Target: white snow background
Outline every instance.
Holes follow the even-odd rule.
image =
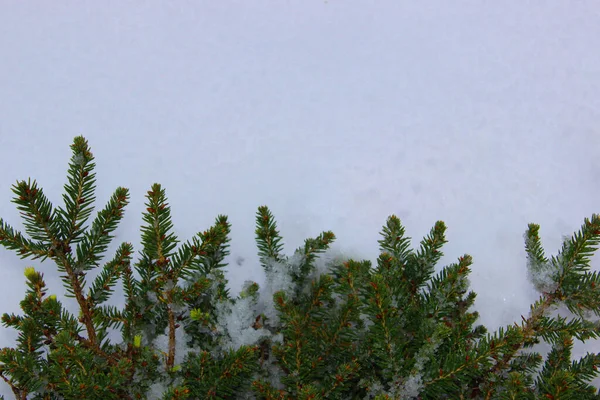
[[[333,253],[376,261],[379,233],[388,215],[398,214],[416,245],[439,218],[448,225],[444,257],[437,270],[467,252],[475,258],[470,277],[482,323],[492,330],[519,320],[538,297],[527,280],[523,235],[529,222],[539,223],[546,252],[555,255],[565,235],[571,235],[592,212],[600,213],[600,11],[596,1],[560,2],[511,1],[495,2],[463,1],[445,2],[275,1],[195,1],[3,2],[0,8],[0,216],[19,229],[23,227],[9,188],[19,179],[36,178],[54,204],[61,204],[72,138],[82,134],[88,139],[97,162],[97,209],[102,208],[118,185],[130,188],[132,199],[105,259],[110,259],[119,243],[129,240],[138,251],[146,191],[157,181],[166,188],[177,235],[184,241],[210,226],[218,214],[227,214],[233,226],[228,280],[235,296],[246,279],[264,282],[254,238],[255,213],[259,205],[268,205],[276,217],[289,254],[307,238],[329,229],[338,236]],[[74,313],[79,312],[74,300],[67,299],[54,264],[22,260],[3,247],[0,251],[2,312],[19,313],[26,286],[22,270],[30,265],[43,272],[50,289]],[[0,347],[15,345],[16,331],[1,327]],[[598,341],[575,346],[574,357],[599,350]],[[108,304],[123,305],[121,285]],[[1,383],[0,392],[12,398],[8,385]]]

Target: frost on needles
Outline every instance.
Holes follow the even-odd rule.
[[[391,215],[382,229],[381,252],[374,267],[369,261],[341,260],[324,257],[335,237],[331,231],[307,240],[290,256],[282,255],[283,241],[270,209],[260,206],[255,219],[259,259],[267,278],[263,288],[249,280],[235,298],[228,292],[223,271],[229,251],[230,224],[225,216],[218,216],[212,226],[182,243],[176,238],[164,188],[155,183],[148,192],[142,227],[142,248],[134,262],[132,244],[123,242],[109,260],[101,262],[129,200],[129,190],[120,187],[92,220],[95,187],[94,158],[84,137],[75,137],[62,206],[54,207],[35,181],[18,181],[13,187],[14,201],[24,220],[26,236],[0,219],[0,244],[25,258],[54,262],[69,296],[77,301],[81,313],[76,317],[65,310],[56,295],[47,293],[43,274],[31,266],[24,269],[28,290],[21,305],[24,315],[2,315],[3,325],[19,331],[16,347],[0,350],[0,375],[18,399],[533,399],[600,399],[600,393],[588,383],[597,376],[600,357],[593,353],[571,361],[572,341],[599,338],[600,326],[592,317],[600,315],[599,274],[590,272],[590,259],[600,241],[600,218],[594,214],[563,246],[558,255],[547,258],[539,240],[539,226],[530,224],[525,238],[530,278],[540,295],[527,317],[492,334],[476,322],[479,313],[470,310],[477,294],[468,290],[471,259],[467,254],[434,274],[445,241],[445,223],[437,222],[415,251],[398,217]],[[123,309],[105,304],[120,278],[126,301]],[[553,345],[546,359],[529,348],[543,340]],[[550,311],[564,304],[576,317],[551,317]],[[121,330],[122,343],[111,343],[106,335],[109,327]],[[87,272],[101,268],[94,281],[86,281]]]

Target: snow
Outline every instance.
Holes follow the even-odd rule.
[[[223,345],[224,350],[236,350],[243,345],[252,345],[257,343],[258,339],[262,336],[271,336],[269,331],[262,329],[255,329],[251,326],[255,319],[256,314],[253,306],[255,302],[250,296],[246,298],[237,300],[236,304],[226,303],[220,303],[217,308],[218,314],[219,327],[218,332],[228,335],[228,339],[226,339]]]
[[[163,289],[165,292],[170,290],[174,288],[175,284],[172,279],[168,279],[165,284],[164,288]]]
[[[542,263],[537,260],[533,257],[527,255],[527,274],[528,278],[534,286],[541,293],[546,292],[550,293],[556,290],[557,286],[556,279],[562,272],[562,265],[559,263],[553,263],[551,259],[548,262]],[[523,235],[526,244],[529,242],[526,234]],[[563,243],[569,238],[563,237]],[[559,256],[558,260],[560,260]]]
[[[195,352],[186,345],[187,340],[189,340],[188,336],[184,331],[183,326],[181,326],[175,330],[176,353],[175,351],[174,369],[179,367],[184,361],[188,353]],[[167,327],[162,335],[160,335],[154,340],[152,344],[156,350],[162,352],[166,355],[161,359],[162,363],[160,368],[166,369],[166,356],[169,350],[169,329]],[[148,395],[148,400],[156,400],[161,399],[164,392],[169,388],[163,381],[156,381],[150,388]],[[179,384],[177,380],[175,384]]]
[[[532,259],[528,259],[528,277],[535,286],[541,292],[546,292],[550,293],[556,290],[557,287],[556,278],[561,273],[561,269],[560,265],[554,265],[552,262],[540,263]]]
[[[431,342],[428,342],[417,352],[415,365],[411,373],[402,384],[398,391],[395,387],[391,394],[402,399],[417,399],[424,386],[422,380],[422,372],[425,367],[427,362],[434,359],[436,350],[442,342],[442,339],[439,334],[438,330],[431,336]]]
[[[289,286],[289,277],[279,271],[267,279],[259,263],[255,243],[255,213],[259,205],[268,205],[276,218],[288,254],[324,230],[332,230],[337,237],[332,254],[376,261],[380,229],[390,214],[397,214],[416,245],[439,218],[446,222],[448,242],[436,271],[468,252],[474,261],[469,277],[481,323],[493,330],[520,320],[539,295],[529,279],[522,235],[531,221],[539,224],[546,255],[557,254],[563,234],[570,236],[598,208],[600,168],[596,150],[600,148],[600,59],[596,1],[543,4],[513,0],[502,2],[438,2],[434,5],[386,0],[374,6],[358,2],[273,3],[259,0],[230,7],[224,3],[176,5],[164,2],[146,2],[142,8],[116,2],[111,4],[47,5],[16,1],[0,13],[5,40],[0,39],[2,103],[0,110],[0,217],[18,229],[24,230],[9,187],[18,179],[36,178],[55,207],[61,204],[73,137],[82,134],[89,140],[97,167],[96,211],[104,206],[119,184],[130,189],[130,202],[105,259],[110,260],[119,244],[127,240],[139,252],[144,196],[154,182],[160,182],[166,190],[176,233],[184,241],[211,226],[217,214],[227,214],[232,225],[230,264],[225,272],[234,298],[246,280],[256,281],[262,288],[256,308],[277,289]],[[75,299],[65,298],[61,280],[52,263],[20,259],[7,249],[0,249],[3,312],[21,313],[19,304],[26,289],[22,268],[32,266],[42,273],[50,291],[76,316],[79,312]],[[598,349],[598,340],[574,345],[574,358]],[[12,329],[0,328],[0,346],[13,346],[17,335]],[[107,305],[123,306],[123,289],[118,284]],[[0,393],[12,398],[8,386],[0,382]],[[549,284],[547,273],[534,278]],[[246,329],[231,323],[232,331]]]
[[[150,290],[150,291],[147,292],[146,295],[150,301],[150,302],[154,304],[158,303],[158,298],[156,292]]]
[[[80,166],[84,165],[85,161],[85,159],[82,154],[78,154],[73,157],[73,163],[78,166]]]
[[[268,260],[268,270],[266,273],[266,280],[263,288],[260,292],[260,302],[262,306],[257,310],[264,314],[268,320],[270,325],[274,327],[279,326],[279,316],[274,306],[273,295],[277,292],[282,290],[288,293],[293,290],[294,286],[290,272],[297,269],[299,258],[296,257],[289,260],[290,265],[289,269],[284,263],[273,260]]]

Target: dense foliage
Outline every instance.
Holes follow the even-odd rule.
[[[557,256],[546,257],[538,235],[539,226],[530,223],[525,242],[532,282],[541,294],[527,318],[490,335],[482,324],[474,326],[479,313],[470,310],[477,294],[468,290],[471,257],[466,255],[434,274],[445,240],[445,223],[437,222],[415,251],[398,217],[391,215],[382,229],[379,256],[374,267],[369,261],[333,260],[324,264],[320,258],[336,237],[330,231],[308,240],[290,256],[282,255],[283,243],[274,218],[268,207],[259,207],[255,220],[259,259],[268,279],[263,287],[249,281],[235,298],[230,295],[223,272],[229,252],[230,225],[226,216],[218,216],[213,226],[181,244],[176,237],[164,188],[155,183],[148,192],[139,259],[133,262],[133,245],[123,242],[109,261],[101,262],[130,198],[128,189],[118,188],[104,208],[87,224],[93,212],[95,185],[94,158],[84,137],[74,139],[62,207],[54,207],[35,181],[19,181],[13,186],[14,200],[23,217],[27,238],[0,218],[0,244],[25,258],[54,261],[68,293],[81,306],[78,318],[66,311],[55,295],[48,295],[43,274],[28,266],[25,271],[28,290],[21,304],[24,316],[3,314],[2,323],[19,331],[17,346],[0,351],[0,374],[18,399],[232,399],[236,398],[279,399],[600,399],[600,393],[588,383],[599,373],[600,356],[593,353],[571,362],[573,338],[583,341],[599,337],[600,324],[591,321],[591,314],[600,315],[600,281],[597,272],[590,272],[590,258],[600,242],[600,218],[595,214],[563,246]],[[123,309],[105,304],[120,278],[126,301]],[[545,360],[529,348],[543,340],[553,345]],[[555,306],[566,305],[575,318],[549,316]],[[109,328],[121,329],[123,343],[111,343],[107,337]],[[95,279],[88,285],[87,273],[101,267]]]

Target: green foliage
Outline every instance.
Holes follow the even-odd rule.
[[[263,268],[267,269],[271,268],[268,262],[270,260],[280,261],[282,257],[281,252],[283,248],[282,239],[280,235],[274,218],[269,209],[265,206],[260,206],[257,213],[256,220],[257,218],[256,240],[259,251],[258,252]]]
[[[223,271],[229,252],[231,226],[225,215],[217,216],[214,225],[181,243],[175,234],[165,190],[157,183],[148,191],[143,215],[142,246],[137,261],[133,261],[133,245],[121,242],[111,259],[102,263],[130,197],[127,189],[118,188],[88,226],[95,199],[94,158],[84,137],[74,139],[62,207],[54,207],[35,181],[18,181],[13,187],[14,201],[23,218],[27,238],[0,218],[0,244],[24,258],[50,260],[56,264],[69,297],[75,298],[81,310],[77,318],[65,310],[55,295],[48,296],[43,274],[28,266],[24,271],[28,288],[21,305],[24,315],[2,315],[3,325],[19,331],[16,347],[0,350],[0,374],[18,399],[147,399],[159,383],[161,399],[447,399],[470,398],[503,399],[600,399],[600,393],[587,383],[598,375],[600,356],[590,352],[579,360],[570,360],[574,338],[583,341],[600,337],[600,324],[589,320],[590,314],[600,315],[599,274],[590,272],[590,259],[600,243],[600,218],[594,214],[563,246],[557,256],[547,257],[539,238],[539,226],[531,223],[524,239],[531,281],[541,295],[521,322],[488,333],[483,325],[474,325],[480,315],[471,310],[477,294],[468,290],[472,259],[468,254],[435,273],[445,242],[446,225],[439,220],[415,251],[399,219],[392,214],[383,226],[376,268],[369,261],[339,260],[330,263],[325,273],[317,273],[317,261],[336,238],[329,230],[307,240],[289,257],[283,254],[283,240],[271,210],[261,205],[256,215],[256,238],[259,260],[272,286],[272,296],[266,299],[256,282],[247,282],[237,298],[230,297]],[[104,304],[121,278],[126,300],[122,309]],[[529,349],[543,339],[553,346],[546,359]],[[563,303],[577,317],[550,316],[551,310]],[[121,329],[123,343],[115,344],[107,339],[108,328]],[[166,351],[155,348],[154,340],[165,333],[169,341]],[[231,348],[230,343],[241,331],[250,338]],[[192,349],[181,362],[175,361],[176,349]],[[101,267],[95,279],[88,286],[85,274]],[[184,331],[185,346],[177,345],[176,333]],[[235,309],[243,320],[230,322]]]

